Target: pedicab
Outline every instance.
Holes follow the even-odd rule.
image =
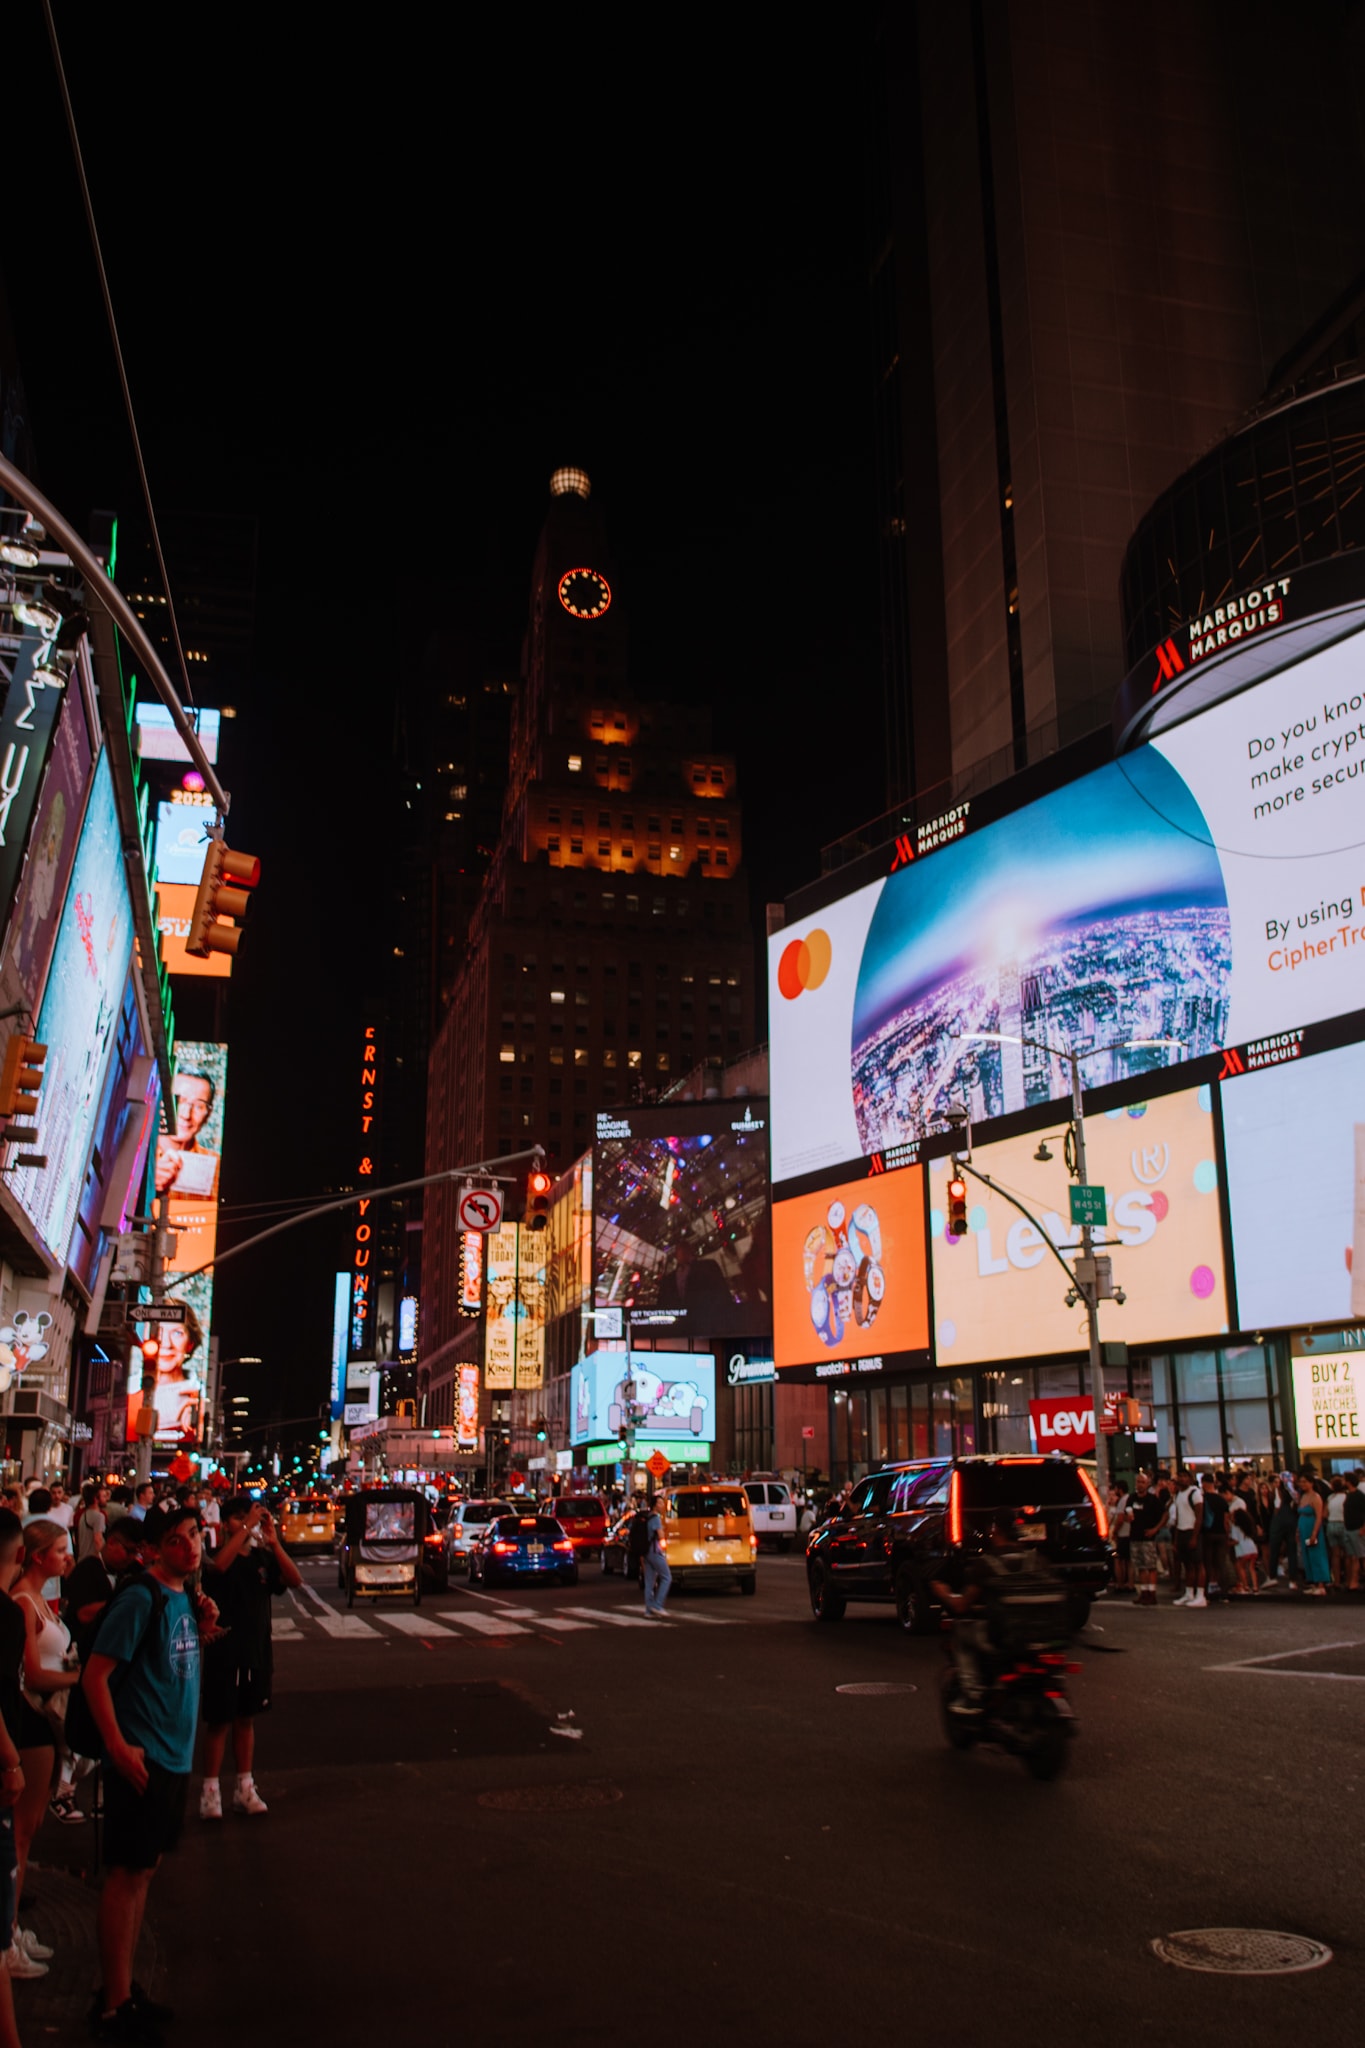
[[[412,1487],[371,1488],[346,1497],[344,1529],[339,1560],[339,1587],[345,1591],[347,1608],[353,1607],[357,1598],[405,1597],[420,1606],[423,1545],[430,1528],[431,1506],[425,1494]]]

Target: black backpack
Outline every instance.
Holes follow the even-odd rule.
[[[1068,1599],[1064,1583],[1053,1574],[1041,1568],[1032,1553],[1020,1551],[983,1552],[989,1575],[983,1588],[985,1617],[989,1639],[996,1649],[1009,1654],[1065,1642],[1072,1633]]]
[[[84,1688],[84,1673],[88,1656],[98,1649],[98,1639],[106,1619],[119,1600],[125,1598],[132,1587],[146,1585],[151,1595],[151,1612],[132,1655],[138,1658],[159,1627],[168,1605],[167,1593],[150,1574],[138,1573],[117,1588],[91,1632],[87,1647],[81,1658],[81,1682],[69,1690],[64,1726],[65,1739],[73,1753],[100,1762],[104,1761],[104,1745]],[[111,1692],[116,1702],[121,1681],[117,1675],[111,1681]],[[131,1666],[131,1658],[124,1667],[125,1671]]]

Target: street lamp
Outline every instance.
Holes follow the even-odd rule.
[[[1123,1290],[1112,1287],[1112,1262],[1106,1257],[1096,1257],[1091,1222],[1082,1217],[1080,1254],[1073,1262],[1073,1290],[1068,1296],[1069,1307],[1079,1297],[1086,1307],[1097,1482],[1102,1490],[1108,1483],[1108,1447],[1104,1429],[1104,1386],[1097,1306],[1102,1299],[1115,1299],[1121,1307],[1125,1298]],[[1184,1050],[1184,1041],[1158,1037],[1136,1038],[1095,1047],[1079,1054],[1027,1035],[980,1031],[955,1035],[961,1040],[981,1040],[1030,1046],[1068,1064],[1071,1078],[1072,1120],[1075,1137],[1075,1179],[1082,1188],[1089,1187],[1085,1146],[1081,1061],[1117,1050],[1162,1047]],[[1041,1157],[1047,1150],[1044,1142],[1035,1157]]]

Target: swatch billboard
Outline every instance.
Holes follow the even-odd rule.
[[[1085,1119],[1088,1177],[1107,1191],[1106,1225],[1095,1230],[1127,1300],[1100,1303],[1101,1340],[1144,1343],[1222,1335],[1228,1322],[1211,1089],[1205,1086]],[[946,1233],[948,1160],[934,1160],[929,1169],[936,1361],[941,1368],[1083,1350],[1089,1341],[1083,1303],[1067,1306],[1068,1279],[1049,1244],[1069,1263],[1080,1249],[1081,1231],[1069,1218],[1070,1177],[1058,1142],[1049,1161],[1037,1160],[1037,1135],[974,1148],[972,1164],[1031,1211],[1037,1226],[1000,1192],[968,1178],[968,1233],[960,1239]]]
[[[1354,861],[1365,747],[1361,635],[1355,635],[1182,723],[1098,770],[798,920],[769,942],[774,1183],[918,1140],[959,1099],[978,1122],[1065,1098],[1070,1083],[1063,1061],[1016,1041],[1029,1038],[1095,1055],[1084,1064],[1086,1086],[1139,1078],[1147,1070],[1360,1009],[1365,988],[1365,914]]]

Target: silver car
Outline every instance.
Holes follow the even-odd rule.
[[[508,1502],[500,1499],[487,1500],[463,1500],[455,1503],[445,1529],[448,1571],[467,1571],[470,1549],[491,1519],[517,1512]]]

